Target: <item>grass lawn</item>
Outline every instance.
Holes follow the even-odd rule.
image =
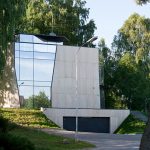
[[[29,127],[27,126],[38,128],[53,128],[58,127],[57,125],[50,120],[39,110],[23,109],[18,109],[6,108],[2,108],[4,109],[0,109],[0,114],[5,118],[12,122],[22,126],[26,126]]]
[[[50,135],[44,132],[33,129],[22,127],[21,128],[17,128],[9,132],[14,135],[21,136],[28,138],[35,146],[35,149],[38,150],[70,150],[77,149],[90,148],[95,147],[94,145],[84,142],[79,141],[77,142],[73,139],[62,137],[60,136]]]
[[[9,121],[15,123],[10,125],[10,129],[13,129],[8,132],[14,135],[25,137],[31,141],[35,146],[35,149],[38,150],[70,150],[77,149],[90,148],[95,147],[94,145],[84,142],[79,141],[77,142],[73,139],[62,137],[60,136],[50,135],[44,132],[40,131],[34,128],[54,128],[59,127],[56,125],[50,120],[39,110],[19,109],[0,109],[0,115],[9,120]],[[19,125],[19,126],[15,127],[17,126],[15,124]]]
[[[131,115],[130,114],[127,118],[115,132],[115,133],[120,134],[141,134],[143,133],[146,126],[146,124],[142,121],[139,120],[135,118]]]

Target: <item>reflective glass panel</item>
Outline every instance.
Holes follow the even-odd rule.
[[[37,59],[46,59],[53,60],[54,62],[55,54],[53,53],[41,53],[35,52],[34,54],[34,58]]]
[[[28,59],[20,59],[20,79],[23,80],[33,80],[33,60],[31,59],[32,60]]]
[[[33,43],[33,35],[20,34],[20,42],[29,42]]]
[[[33,44],[25,43],[20,43],[20,51],[33,51]]]

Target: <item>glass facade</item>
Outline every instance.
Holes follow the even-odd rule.
[[[26,99],[31,96],[37,95],[41,91],[45,92],[49,99],[50,99],[51,95],[51,86],[53,71],[54,64],[56,51],[57,42],[47,42],[43,41],[34,35],[19,34],[18,41],[15,42],[15,65],[17,80],[18,85],[19,89],[19,94],[25,98]],[[62,45],[62,43],[59,43],[60,44]]]

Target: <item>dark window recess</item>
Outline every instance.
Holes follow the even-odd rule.
[[[110,118],[108,117],[78,117],[78,131],[83,132],[89,132],[104,133],[110,133]],[[63,117],[63,128],[70,131],[75,131],[76,127],[76,118],[74,117]]]

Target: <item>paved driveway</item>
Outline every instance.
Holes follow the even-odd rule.
[[[95,148],[89,150],[139,150],[139,146],[141,137],[141,135],[120,135],[112,134],[96,133],[92,133],[78,132],[77,137],[78,139],[83,141],[87,141],[97,146]],[[75,136],[74,132],[62,130],[50,129],[41,129],[44,131],[50,134],[52,134],[61,135],[66,137],[70,137],[74,138]]]

